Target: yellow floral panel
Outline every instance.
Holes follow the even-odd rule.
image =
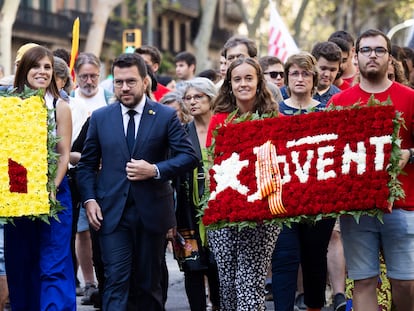
[[[27,99],[23,99],[16,97],[0,97],[0,142],[1,146],[0,151],[0,217],[14,217],[26,215],[33,215],[48,214],[50,210],[49,199],[49,195],[47,189],[48,175],[48,157],[47,142],[48,132],[47,117],[48,111],[42,98],[38,96],[33,96]],[[27,178],[26,189],[26,193],[22,193],[12,190],[13,171],[10,172],[10,163],[11,161],[24,169]]]

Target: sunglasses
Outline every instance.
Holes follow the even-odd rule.
[[[279,75],[281,79],[282,78],[284,77],[284,72],[282,71],[271,71],[269,72],[264,72],[264,74],[269,74],[272,79],[276,79]]]

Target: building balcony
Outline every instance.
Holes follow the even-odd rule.
[[[181,14],[189,17],[193,17],[194,18],[199,16],[201,8],[199,0],[171,0],[167,1],[161,2],[161,4],[167,2],[167,3],[162,5],[162,6],[166,11],[170,11],[172,12]]]
[[[80,22],[80,38],[86,38],[92,21],[92,13],[87,13],[71,10],[67,10],[54,13],[28,8],[19,8],[14,26],[14,30],[23,31],[30,37],[30,33],[39,33],[55,35],[61,38],[64,37],[72,38],[72,29],[74,20],[79,16]],[[122,36],[122,27],[119,22],[108,20],[105,35],[105,40],[111,41],[114,40],[121,40]]]
[[[40,33],[51,34],[59,32],[59,36],[71,36],[72,26],[72,21],[65,17],[54,13],[43,11],[27,8],[20,8],[17,12],[16,19],[14,25],[14,30],[18,30],[23,31],[29,34],[32,33]]]

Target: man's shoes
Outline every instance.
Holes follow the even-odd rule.
[[[306,310],[307,310],[307,307],[304,302],[304,294],[302,293],[298,295],[295,300],[295,310],[301,311]]]
[[[83,288],[79,285],[77,285],[76,288],[76,296],[83,296],[84,294],[84,288]]]
[[[345,295],[341,293],[337,293],[334,297],[334,311],[345,311],[347,303]]]
[[[265,285],[265,300],[268,301],[273,301],[272,286],[272,285],[273,284],[269,283]]]
[[[91,301],[95,309],[101,309],[102,305],[102,298],[100,294],[99,289],[95,289],[97,290],[93,291],[90,297],[90,301]]]
[[[93,302],[91,301],[91,297],[94,292],[98,290],[95,284],[93,284],[87,283],[84,288],[84,296],[81,300],[81,304],[84,305],[93,305]]]

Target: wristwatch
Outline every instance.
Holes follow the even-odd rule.
[[[409,157],[408,162],[409,164],[413,164],[414,162],[414,152],[410,147],[409,149]]]

